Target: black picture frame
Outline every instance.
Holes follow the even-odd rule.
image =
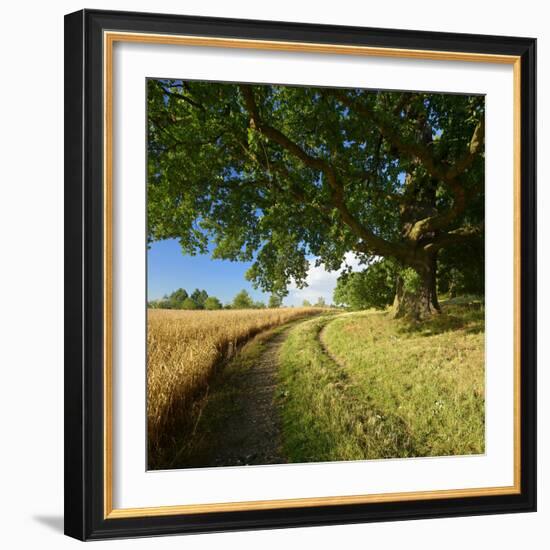
[[[336,26],[141,13],[83,10],[65,16],[65,524],[65,534],[81,540],[305,526],[536,511],[536,506],[536,101],[536,39]],[[104,453],[104,250],[103,165],[104,130],[103,123],[103,34],[104,30],[160,34],[187,35],[433,51],[509,55],[521,57],[521,146],[520,305],[520,355],[521,491],[516,494],[319,506],[140,517],[105,518]]]

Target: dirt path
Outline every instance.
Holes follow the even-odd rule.
[[[239,405],[234,413],[228,416],[222,433],[217,434],[217,441],[211,446],[212,450],[208,463],[212,466],[231,466],[261,464],[278,464],[287,462],[281,453],[281,437],[280,412],[275,400],[276,380],[279,350],[287,336],[289,328],[276,334],[263,344],[263,351],[255,364],[240,376],[236,382],[239,390]]]

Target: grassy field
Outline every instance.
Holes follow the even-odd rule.
[[[336,319],[323,316],[302,323],[293,330],[282,347],[279,397],[282,403],[284,451],[290,462],[353,460],[384,458],[476,454],[484,452],[484,312],[480,304],[450,304],[444,307],[444,313],[418,325],[390,319],[387,313],[364,312],[340,315]]]
[[[244,399],[255,390],[247,381],[262,360],[274,335],[283,336],[273,360],[278,366],[274,391],[277,417],[281,417],[282,462],[301,462],[476,454],[484,453],[484,311],[481,304],[463,300],[445,305],[443,314],[421,323],[390,319],[386,312],[365,312],[347,313],[309,308],[285,308],[269,310],[201,311],[150,310],[148,315],[148,421],[149,469],[206,465],[206,458],[221,450],[215,447],[227,427],[228,419],[242,411]]]
[[[174,446],[183,434],[192,430],[203,405],[204,395],[216,366],[232,357],[240,346],[255,335],[270,328],[278,326],[298,318],[319,313],[319,308],[279,308],[281,309],[217,311],[148,310],[147,355],[147,403],[148,437],[148,465],[150,469],[166,467],[171,460]]]

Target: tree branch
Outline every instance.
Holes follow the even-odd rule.
[[[484,119],[481,119],[477,124],[472,134],[466,153],[449,168],[448,168],[446,176],[450,179],[455,179],[461,174],[469,168],[470,168],[478,154],[482,151],[484,143],[484,134],[485,128]]]
[[[343,188],[332,165],[325,160],[311,155],[279,130],[263,122],[256,103],[252,87],[248,85],[240,85],[239,87],[243,95],[247,111],[250,117],[250,127],[255,129],[293,155],[299,159],[307,166],[313,169],[318,170],[324,174],[331,189],[331,202],[341,215],[343,221],[352,231],[358,237],[363,241],[363,245],[368,248],[371,253],[401,257],[405,254],[405,247],[398,243],[391,243],[371,232],[352,215],[345,202]]]
[[[342,91],[337,89],[325,89],[324,93],[332,95],[345,106],[372,120],[382,135],[395,147],[404,154],[411,158],[418,159],[432,176],[443,180],[443,172],[437,164],[429,147],[417,142],[407,142],[399,131],[391,125],[386,123],[378,113],[364,104],[351,99]]]
[[[302,189],[293,184],[291,176],[285,166],[279,163],[269,161],[266,154],[265,160],[261,159],[257,154],[250,150],[247,144],[237,139],[238,144],[249,158],[251,160],[263,169],[266,173],[272,176],[265,181],[281,193],[289,192],[297,201],[306,206],[312,206],[311,201],[304,193]],[[332,212],[332,208],[318,202],[316,206],[323,221],[327,226],[332,226],[332,222],[329,216]],[[276,178],[279,175],[290,184],[287,188],[283,188]]]
[[[454,198],[453,207],[444,213],[431,216],[417,222],[411,231],[417,240],[422,234],[447,226],[465,210],[467,197],[459,176],[470,167],[482,149],[484,140],[484,121],[482,120],[477,124],[470,140],[467,152],[449,168],[444,167],[441,163],[436,162],[431,148],[422,142],[407,142],[393,126],[387,123],[375,111],[364,104],[353,100],[340,90],[334,89],[327,89],[325,93],[333,95],[345,106],[371,119],[385,138],[402,153],[413,159],[417,159],[423,165],[430,175],[447,186],[453,194]]]
[[[163,92],[167,95],[186,102],[196,108],[200,109],[201,111],[205,111],[205,107],[188,96],[180,93],[176,93],[166,89],[163,85],[162,87]]]
[[[478,238],[483,234],[484,224],[481,224],[476,226],[466,226],[444,233],[439,234],[430,242],[424,245],[423,247],[425,251],[431,253],[450,245],[463,243],[474,238]]]
[[[305,164],[311,168],[328,173],[333,173],[334,171],[327,161],[310,155],[301,147],[290,139],[279,130],[265,123],[261,120],[251,87],[247,85],[239,85],[245,101],[246,107],[250,116],[250,127],[255,129],[285,149],[298,158]]]

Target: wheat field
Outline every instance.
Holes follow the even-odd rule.
[[[231,357],[242,343],[260,332],[301,317],[320,313],[320,308],[279,308],[256,310],[190,311],[182,310],[148,310],[147,341],[147,404],[149,468],[158,467],[166,461],[163,449],[172,447],[180,431],[191,429],[195,418],[200,411],[200,402],[208,386],[209,380],[217,365]]]

